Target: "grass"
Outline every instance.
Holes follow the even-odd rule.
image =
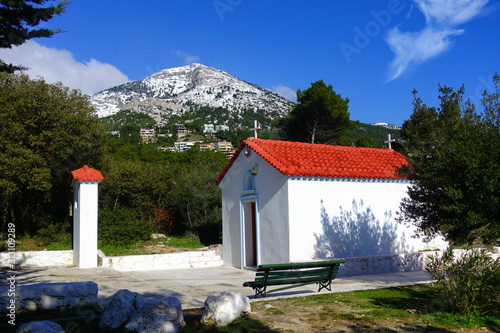
[[[155,246],[161,242],[165,247],[172,248],[172,252],[178,251],[193,250],[200,248],[205,247],[195,235],[189,235],[184,237],[180,237],[168,236],[167,238],[163,238],[135,243],[136,244],[120,245],[99,244],[99,249],[107,256],[114,256],[137,255],[146,254],[161,253],[160,249],[155,250],[151,248]]]
[[[302,328],[303,331],[328,329],[335,327],[344,327],[347,332],[389,332],[408,331],[412,332],[420,330],[424,331],[430,327],[440,330],[449,331],[464,329],[469,332],[478,331],[484,332],[483,328],[487,328],[493,331],[500,329],[500,317],[498,313],[484,316],[476,315],[463,316],[449,312],[447,306],[442,297],[442,291],[436,284],[427,284],[383,289],[379,289],[283,299],[256,303],[252,303],[252,311],[256,310],[264,315],[258,316],[267,324],[285,322],[295,315],[310,323],[309,328]]]
[[[275,333],[279,333],[280,331],[272,329],[264,322],[248,317],[242,318],[224,327],[201,325],[199,321],[201,317],[200,311],[188,311],[190,310],[184,312],[184,318],[187,325],[181,329],[180,333],[229,333],[252,332]]]
[[[42,251],[46,250],[50,251],[63,250],[72,250],[71,239],[71,233],[62,233],[54,236],[54,238],[49,242],[42,238],[38,237],[34,237],[24,236],[17,239],[19,243],[14,247],[18,251]],[[6,247],[6,241],[0,241],[0,247],[1,251],[5,251]]]
[[[121,245],[103,244],[99,242],[98,248],[107,256],[114,256],[135,255],[157,253],[161,251],[155,251],[154,246],[161,242],[167,247],[177,251],[195,249],[205,247],[195,235],[188,235],[184,237],[169,237],[160,239],[144,241],[131,244]],[[42,238],[36,237],[23,237],[19,238],[15,248],[18,251],[41,251],[72,250],[71,233],[62,233],[55,236],[53,240],[49,243]],[[0,249],[5,252],[6,246],[6,241],[0,241]]]

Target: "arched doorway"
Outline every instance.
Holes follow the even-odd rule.
[[[253,268],[260,264],[259,237],[258,198],[255,189],[255,184],[253,175],[249,170],[244,177],[242,196],[240,198],[240,213],[241,247],[241,267],[244,268],[246,267]]]

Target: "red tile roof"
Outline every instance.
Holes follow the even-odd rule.
[[[70,185],[73,179],[74,179],[78,181],[95,181],[99,182],[103,180],[104,178],[102,174],[97,170],[91,168],[86,165],[85,164],[82,168],[72,171],[70,175],[69,181]]]
[[[395,168],[407,163],[406,158],[401,154],[391,149],[363,148],[339,146],[259,139],[252,139],[243,141],[232,158],[227,164],[217,179],[215,184],[219,185],[244,148],[248,147],[268,162],[281,173],[288,176],[309,177],[385,179],[402,179],[395,175]]]

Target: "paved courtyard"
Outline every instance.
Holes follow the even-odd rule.
[[[218,267],[123,272],[108,268],[81,269],[74,267],[62,267],[23,269],[16,271],[16,283],[20,285],[55,282],[77,282],[92,281],[98,284],[98,297],[101,302],[120,289],[126,289],[143,294],[147,298],[158,296],[177,296],[182,305],[183,309],[198,308],[203,307],[205,298],[218,292],[229,291],[241,293],[248,296],[252,302],[265,299],[261,297],[254,299],[253,289],[242,286],[244,282],[253,280],[255,276],[255,271],[239,269],[227,266]],[[430,282],[430,276],[423,271],[395,273],[367,275],[336,278],[332,283],[332,292],[338,292],[389,287]],[[317,294],[317,286],[314,284],[271,294],[265,298],[285,297],[292,297]],[[5,279],[7,274],[13,274],[9,271],[1,271],[1,280]],[[320,293],[329,292],[324,290]]]

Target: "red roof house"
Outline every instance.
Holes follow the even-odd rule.
[[[393,150],[383,149],[349,147],[273,140],[253,139],[243,141],[234,155],[217,179],[217,185],[221,182],[243,149],[247,146],[264,159],[283,175],[306,177],[364,178],[387,179],[401,179],[395,174],[396,168],[406,163],[405,156]]]
[[[307,260],[354,257],[405,253],[425,249],[430,245],[410,237],[413,231],[398,225],[395,219],[401,200],[405,197],[410,182],[396,174],[396,168],[406,163],[406,158],[398,152],[388,149],[361,148],[258,139],[244,140],[215,181],[222,191],[223,240],[223,257],[226,264],[241,268],[255,266],[260,264],[298,262]]]

